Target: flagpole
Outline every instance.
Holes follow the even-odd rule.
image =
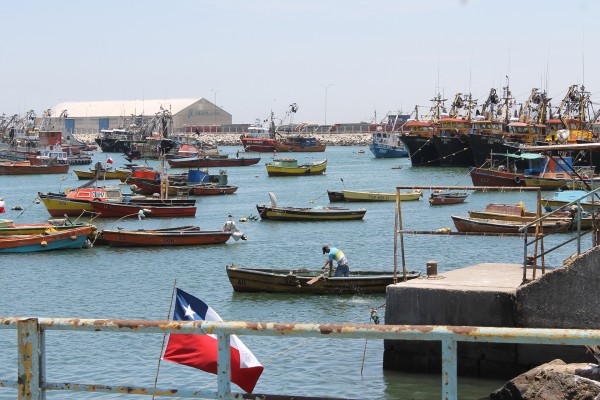
[[[163,334],[163,338],[161,346],[161,351],[159,355],[156,372],[154,383],[154,391],[152,395],[152,400],[154,400],[156,388],[157,388],[157,384],[162,356],[164,349],[166,337],[167,333],[166,332]],[[171,316],[171,314],[176,287],[176,280],[175,278],[172,291],[172,295],[168,313],[167,320],[169,320]]]

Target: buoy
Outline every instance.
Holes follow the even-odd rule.
[[[20,211],[24,209],[20,206],[15,206],[11,208],[11,210],[15,210]]]
[[[71,235],[70,238],[72,240],[76,240],[77,238],[77,236],[73,235]]]
[[[41,246],[46,247],[47,246],[47,242],[46,241],[42,241],[40,244]]]
[[[0,198],[0,213],[4,213],[5,211],[5,204],[3,198]]]
[[[246,222],[249,220],[247,218],[243,217],[238,220],[241,222]]]

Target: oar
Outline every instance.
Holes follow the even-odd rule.
[[[321,274],[311,279],[307,282],[307,285],[311,285],[315,283],[320,279],[326,276],[324,275],[326,274]]]
[[[326,277],[325,276],[325,273],[323,273],[311,279],[307,282],[308,285],[312,285],[313,284],[322,278]],[[332,271],[331,268],[331,263],[330,266],[330,270],[328,275],[331,276]]]

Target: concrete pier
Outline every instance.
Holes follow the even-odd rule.
[[[385,320],[386,324],[474,326],[493,327],[564,328],[598,329],[600,325],[600,249],[596,248],[589,251],[533,281],[522,284],[523,269],[521,264],[484,263],[443,273],[434,277],[415,279],[388,287]],[[540,364],[559,358],[567,362],[593,362],[594,358],[582,347],[480,343],[458,343],[458,374],[502,378],[510,378]],[[411,341],[385,341],[384,368],[420,372],[439,372],[441,368],[441,344],[437,342]]]

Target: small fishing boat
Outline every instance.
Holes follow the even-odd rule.
[[[197,209],[195,205],[169,205],[161,206],[137,204],[120,202],[97,202],[95,201],[91,203],[94,211],[99,217],[106,218],[120,218],[129,216],[140,215],[147,217],[194,217]]]
[[[468,192],[461,192],[449,191],[435,190],[430,194],[429,201],[430,205],[437,205],[456,204],[464,202],[468,196]]]
[[[526,222],[473,218],[469,217],[451,216],[457,231],[462,232],[497,233],[505,233],[518,234],[520,228],[527,224]],[[571,228],[572,222],[570,221],[542,221],[542,233],[553,233],[566,232]],[[535,232],[535,225],[528,228],[528,233],[532,233]]]
[[[227,157],[200,156],[196,157],[180,158],[168,159],[169,166],[175,168],[195,168],[218,167],[250,166],[256,164],[260,161],[260,157],[235,157],[237,158]]]
[[[248,128],[248,132],[243,134],[240,138],[245,151],[248,152],[273,152],[275,149],[274,145],[276,140],[275,138],[276,132],[274,121],[274,115],[272,111],[271,113],[269,127],[264,127],[257,125],[253,125]]]
[[[275,140],[274,145],[275,150],[279,152],[324,152],[326,149],[326,145],[322,144],[319,139],[312,137],[308,137],[296,135],[297,136],[292,135],[290,136],[281,136]]]
[[[376,158],[393,158],[408,157],[408,151],[404,145],[400,140],[401,134],[400,132],[383,132],[380,127],[378,131],[372,133],[372,141],[369,147],[370,150]]]
[[[173,196],[192,195],[196,196],[219,195],[231,194],[237,192],[238,186],[215,184],[217,183],[202,182],[198,183],[182,182],[175,182],[164,187],[169,196]],[[139,194],[148,195],[161,192],[161,185],[160,181],[138,178],[130,178],[131,188],[134,193]]]
[[[69,164],[43,164],[37,165],[33,164],[29,161],[17,161],[15,162],[0,162],[0,175],[27,175],[50,174],[60,174],[67,173],[69,168]]]
[[[521,187],[525,186],[525,175],[521,173],[507,171],[505,168],[470,168],[470,175],[474,186],[487,186],[510,187]]]
[[[13,220],[4,219],[0,219],[0,228],[7,227],[13,225]]]
[[[280,207],[264,205],[257,205],[257,209],[261,219],[266,220],[304,221],[348,220],[362,220],[367,210],[363,208],[354,210],[340,207],[319,207],[307,208],[285,207]]]
[[[91,226],[86,226],[57,231],[48,228],[43,234],[3,236],[0,237],[0,253],[24,253],[62,249],[81,249],[93,231]]]
[[[526,223],[536,220],[538,217],[536,212],[526,211],[522,203],[517,205],[495,204],[488,204],[483,211],[469,211],[469,217],[473,218],[515,221]],[[577,229],[576,215],[576,211],[572,212],[566,210],[557,212],[546,218],[545,221],[564,221],[569,222],[573,221],[572,225],[572,229]],[[591,229],[594,218],[587,213],[583,213],[581,217],[580,225],[582,229]],[[542,216],[544,216],[548,213],[543,213]]]
[[[156,246],[164,247],[177,246],[187,246],[225,243],[231,236],[233,232],[228,232],[221,230],[205,231],[184,229],[178,230],[175,228],[168,230],[111,230],[103,229],[102,236],[109,246],[126,247],[133,247]]]
[[[374,293],[385,294],[387,286],[394,283],[393,271],[351,271],[349,277],[329,277],[323,270],[293,269],[241,268],[235,265],[226,266],[227,275],[235,292],[258,292],[304,294],[370,294]],[[416,271],[411,271],[407,273],[406,279],[413,279],[419,277],[420,273]],[[402,272],[397,277],[397,282],[403,282]]]
[[[166,228],[148,229],[139,229],[135,232],[163,232],[178,231],[176,232],[185,231],[200,231],[200,227],[196,225],[187,225],[181,226]],[[108,245],[109,243],[105,240],[104,235],[104,230],[100,230],[102,231],[97,231],[97,235],[94,239],[94,246],[103,245]]]
[[[325,173],[327,165],[327,160],[316,161],[311,163],[299,164],[297,160],[292,158],[278,158],[280,159],[275,159],[270,163],[265,164],[269,176],[292,176],[315,175],[319,175]]]
[[[99,179],[108,180],[114,180],[118,179],[124,182],[132,173],[132,171],[123,169],[114,169],[110,168],[101,170],[99,174]],[[93,179],[97,176],[97,171],[93,169],[86,170],[88,171],[80,170],[73,170],[73,171],[79,180],[88,180]]]
[[[154,206],[195,205],[196,199],[183,199],[175,198],[163,199],[152,197],[138,196],[124,196],[119,187],[107,187],[84,188],[80,188],[69,191],[67,194],[61,193],[37,193],[39,197],[51,216],[55,217],[72,216],[78,216],[85,212],[95,212],[91,202],[126,202],[130,204]]]
[[[349,202],[363,202],[396,201],[396,192],[381,192],[359,191],[342,190],[344,201]],[[400,201],[415,201],[422,197],[422,190],[418,189],[410,192],[400,193]]]
[[[47,223],[31,224],[11,224],[7,226],[0,226],[0,236],[44,234],[47,231],[62,231],[80,227],[91,226],[93,231],[97,231],[95,226],[83,223],[68,223],[64,222],[59,224],[51,220]]]
[[[587,194],[589,192],[582,190],[566,190],[562,191],[558,191],[554,192],[552,198],[546,199],[542,199],[542,205],[546,211],[553,211]],[[583,210],[588,211],[600,211],[600,196],[597,194],[591,194],[583,199],[580,203]]]

